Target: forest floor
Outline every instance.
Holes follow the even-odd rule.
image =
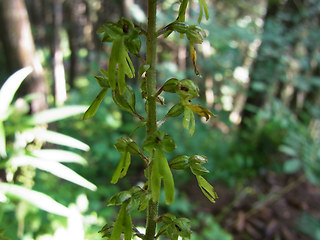
[[[208,200],[202,197],[200,190],[189,186],[186,191],[194,191],[188,196],[193,196],[193,201],[197,201],[201,207],[201,211],[212,214],[222,227],[233,236],[235,240],[253,239],[258,240],[263,239],[304,240],[319,239],[320,235],[320,188],[313,185],[302,175],[278,175],[269,173],[262,177],[254,179],[237,193],[233,190],[218,183],[214,184],[215,189],[219,196],[219,198],[215,204],[211,204]]]

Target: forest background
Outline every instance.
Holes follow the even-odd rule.
[[[188,46],[178,35],[170,36],[169,42],[159,38],[157,76],[159,83],[164,83],[170,76],[195,79],[201,90],[199,101],[207,105],[218,117],[207,122],[200,119],[195,135],[189,140],[179,120],[172,120],[166,130],[180,145],[180,154],[199,153],[206,155],[210,161],[206,167],[212,173],[206,176],[220,197],[214,205],[201,195],[192,177],[185,172],[176,178],[179,192],[175,203],[162,209],[192,218],[193,239],[320,239],[320,143],[320,2],[316,0],[224,0],[209,0],[210,19],[201,24],[208,34],[201,46],[197,46],[198,66],[202,78],[195,78]],[[67,239],[68,234],[76,234],[77,239],[100,239],[98,232],[107,220],[115,219],[115,209],[106,207],[107,199],[120,189],[124,189],[143,178],[143,166],[133,161],[129,179],[121,182],[119,186],[109,185],[112,173],[119,160],[119,155],[113,145],[122,134],[129,134],[134,128],[131,117],[112,104],[111,95],[107,95],[94,119],[81,121],[84,106],[90,104],[99,88],[93,76],[98,73],[100,68],[105,68],[110,51],[110,45],[101,43],[97,30],[106,21],[116,21],[122,16],[133,19],[136,24],[144,26],[146,22],[146,1],[138,0],[72,0],[0,0],[0,81],[2,86],[13,73],[26,66],[33,66],[33,70],[16,93],[14,100],[1,120],[1,138],[6,145],[6,152],[1,146],[0,180],[0,239]],[[35,164],[24,164],[16,157],[31,151],[35,152],[34,148],[72,153],[69,157],[73,162],[64,163],[69,169],[83,177],[70,179],[47,166],[45,171]],[[34,140],[25,140],[22,133],[31,128],[24,123],[31,115],[35,129],[49,123],[48,128],[56,133],[64,134],[79,140],[77,150],[70,147],[57,147],[54,143],[40,143]],[[8,193],[8,183],[42,193],[74,212],[73,219],[67,218],[59,211],[48,213],[35,198],[31,200],[17,188]],[[178,9],[176,0],[160,0],[158,4],[158,29],[175,20]],[[57,112],[55,117],[43,121],[37,120],[41,111],[61,108],[68,112]],[[188,13],[188,22],[195,23],[199,12],[197,3],[192,1]],[[142,218],[138,213],[134,220],[143,226]],[[129,82],[137,87],[141,84],[137,78]],[[137,60],[134,64],[138,70],[139,64]],[[1,115],[4,104],[1,100]]]

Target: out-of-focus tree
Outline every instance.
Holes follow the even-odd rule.
[[[13,73],[17,70],[26,66],[33,66],[33,72],[31,78],[23,84],[23,94],[30,93],[37,93],[37,97],[31,102],[31,110],[34,112],[47,108],[46,98],[47,88],[42,67],[36,56],[35,48],[26,6],[24,0],[11,0],[9,1],[5,0],[0,2],[0,16],[1,20],[0,31],[0,37],[3,45],[3,49],[6,57],[7,67],[9,73]]]

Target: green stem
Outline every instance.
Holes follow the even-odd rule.
[[[147,79],[146,85],[147,91],[147,121],[146,129],[147,133],[147,137],[151,136],[157,129],[156,106],[156,98],[153,96],[156,91],[156,71],[155,67],[156,63],[156,49],[157,45],[156,24],[156,10],[157,0],[148,0],[148,21],[147,40],[147,44],[146,63],[150,65],[146,75]],[[148,205],[147,214],[146,231],[145,240],[154,240],[156,229],[156,219],[158,215],[158,202],[154,202],[150,200]],[[152,164],[149,164],[148,169],[148,179],[151,180],[151,172]],[[151,191],[151,186],[149,183],[149,191]]]

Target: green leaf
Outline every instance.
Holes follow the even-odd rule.
[[[215,201],[218,197],[218,196],[215,191],[213,187],[201,176],[196,176],[197,181],[200,188],[203,193],[211,202],[215,203]]]
[[[120,94],[120,93],[117,89],[112,91],[112,97],[114,101],[122,110],[127,111],[131,113],[135,113],[135,95],[132,89],[128,86],[127,85],[125,93],[124,94]]]
[[[43,142],[49,142],[54,144],[61,145],[78,149],[85,151],[87,151],[91,148],[88,145],[76,139],[66,135],[48,130],[43,128],[36,128],[34,129],[25,131],[24,133],[33,135],[38,141]]]
[[[151,177],[150,181],[152,198],[153,202],[157,202],[159,200],[161,191],[161,179],[162,177],[160,169],[160,160],[159,156],[154,156],[152,162],[151,161],[152,167]]]
[[[121,159],[112,177],[111,183],[114,184],[116,184],[118,182],[119,178],[123,178],[126,174],[131,163],[131,156],[129,152],[124,152],[122,155]]]
[[[180,4],[178,16],[178,21],[184,22],[185,20],[186,9],[188,5],[189,0],[182,0],[181,4]]]
[[[207,5],[205,0],[199,0],[200,10],[200,14],[198,20],[199,25],[202,19],[203,13],[203,11],[205,12],[205,16],[208,21],[209,17],[209,13]]]
[[[1,105],[0,112],[0,121],[1,121],[7,118],[8,110],[10,104],[16,92],[23,81],[33,70],[33,68],[31,67],[26,67],[17,71],[9,77],[6,81],[2,86],[0,90],[0,101]]]
[[[56,121],[68,118],[85,112],[87,108],[87,106],[75,105],[73,106],[67,106],[56,108],[54,108],[37,113],[32,116],[31,117],[28,121],[28,123],[34,125],[50,123]]]
[[[13,184],[5,183],[0,183],[0,192],[4,193],[6,195],[20,199],[26,201],[35,206],[45,211],[58,215],[68,217],[71,213],[69,209],[61,204],[57,202],[49,196],[45,194],[32,190],[28,189],[24,187]]]
[[[189,134],[192,136],[194,134],[195,128],[195,121],[193,112],[188,108],[186,107],[184,110],[183,123],[182,121],[183,127],[187,130],[189,130]]]
[[[176,145],[173,139],[167,134],[166,133],[161,141],[161,146],[164,151],[168,152],[172,152],[176,147]]]
[[[127,240],[131,240],[132,238],[132,222],[131,217],[126,208],[128,204],[126,203],[124,203],[121,207],[116,221],[113,228],[111,235],[110,240],[119,240],[121,236],[122,232],[124,232],[124,239]]]
[[[0,155],[3,159],[4,158],[7,156],[6,151],[6,138],[4,126],[2,121],[0,121]]]
[[[174,183],[172,174],[169,166],[165,156],[162,150],[158,148],[154,150],[154,156],[153,161],[151,178],[152,200],[155,202],[159,200],[161,189],[161,180],[163,180],[165,193],[166,204],[170,204],[173,203],[174,199]]]
[[[107,206],[118,205],[122,205],[125,201],[129,200],[132,196],[130,192],[128,191],[120,191],[122,192],[117,193],[111,197],[109,201],[108,202]]]
[[[50,161],[46,161],[43,159],[28,156],[22,155],[23,156],[19,156],[11,158],[10,161],[11,165],[16,167],[29,165],[42,170],[50,173],[56,176],[91,190],[94,191],[98,188],[93,184],[69,168],[65,166],[58,162]]]
[[[140,212],[145,210],[148,206],[150,199],[151,201],[152,196],[149,192],[145,191],[142,191],[144,192],[140,195],[138,203],[138,211]]]
[[[172,204],[174,201],[174,196],[175,192],[173,176],[169,166],[166,158],[164,154],[161,150],[156,150],[155,153],[155,157],[157,157],[156,154],[157,151],[161,160],[160,165],[160,169],[163,180],[164,185],[165,197],[166,204]]]
[[[95,99],[85,113],[83,117],[83,120],[85,120],[89,118],[94,116],[96,113],[100,105],[108,90],[108,88],[103,88],[99,93]]]
[[[292,159],[285,161],[285,162],[283,166],[284,172],[290,174],[294,173],[298,171],[302,168],[302,164],[300,160],[298,159]]]

